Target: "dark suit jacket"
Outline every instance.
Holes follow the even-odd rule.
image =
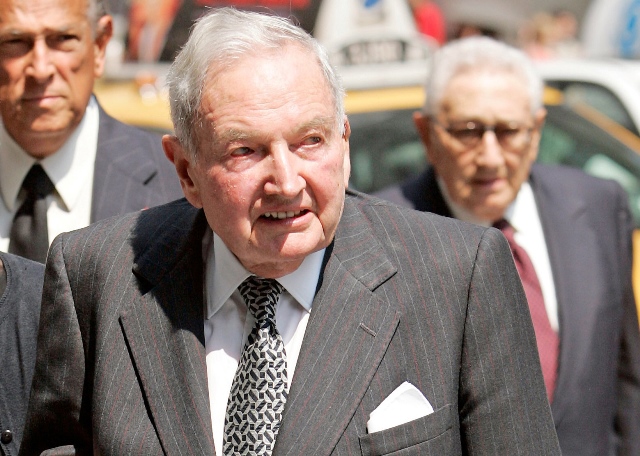
[[[499,231],[398,207],[374,198],[348,192],[342,219],[327,254],[273,455],[341,455],[354,454],[453,455],[560,454],[536,354],[535,339],[523,292],[506,242]],[[79,231],[63,234],[53,242],[47,264],[41,326],[38,342],[38,358],[21,455],[34,455],[48,448],[61,447],[49,454],[98,453],[104,455],[210,455],[214,453],[209,405],[204,343],[202,239],[206,224],[203,212],[182,201],[98,223]],[[432,403],[435,413],[388,430],[367,435],[368,415],[404,380],[415,384]]]
[[[109,116],[100,107],[98,138],[95,166],[91,213],[92,222],[116,215],[144,209],[177,199],[183,196],[174,167],[164,155],[159,136],[124,124]],[[5,358],[0,373],[0,432],[10,430],[12,435],[10,443],[4,444],[0,439],[0,447],[7,454],[17,454],[23,427],[34,364],[44,266],[10,255],[1,254],[9,273],[7,289],[3,299],[0,303],[0,347]]]
[[[536,165],[532,169],[530,180],[538,208],[548,249],[559,307],[560,329],[560,350],[559,369],[552,410],[559,441],[564,455],[606,455],[611,454],[640,455],[640,335],[631,279],[632,248],[631,243],[633,225],[625,192],[616,182],[594,178],[574,169]],[[439,190],[433,170],[429,169],[424,173],[402,184],[382,191],[377,195],[402,205],[447,216],[452,216]]]
[[[183,195],[174,166],[164,155],[159,135],[154,134],[122,123],[111,117],[100,108],[98,138],[94,178],[91,213],[90,220],[94,222],[112,216],[140,210],[181,198]]]
[[[0,432],[4,432],[4,438],[0,438],[0,455],[17,455],[21,441],[34,366],[42,287],[44,272],[44,265],[13,255],[0,252],[0,256],[6,273],[6,287],[0,299],[0,352],[3,356],[2,365],[0,369]]]

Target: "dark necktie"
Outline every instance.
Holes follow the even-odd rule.
[[[236,455],[270,455],[278,432],[287,395],[286,355],[282,339],[276,328],[275,321],[275,307],[283,288],[275,279],[262,279],[252,275],[242,283],[238,288],[256,322],[244,347],[232,385],[226,413],[223,452],[225,456]]]
[[[557,373],[559,349],[559,336],[551,327],[544,303],[541,287],[533,265],[525,250],[515,242],[513,227],[505,220],[500,220],[494,226],[502,231],[508,242],[512,251],[514,261],[521,279],[528,303],[536,337],[537,345],[547,393],[549,401],[552,402]]]
[[[47,206],[46,197],[54,191],[54,186],[41,165],[36,164],[31,167],[22,184],[22,188],[26,193],[26,198],[15,214],[10,234],[9,252],[40,262],[45,262],[49,245],[47,221]]]

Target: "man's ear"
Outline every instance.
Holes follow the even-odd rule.
[[[542,130],[544,126],[547,112],[545,108],[541,107],[536,113],[534,117],[534,128],[531,139],[531,143],[529,149],[529,157],[531,161],[535,161],[537,157],[539,150],[539,144],[541,137]]]
[[[350,156],[350,147],[349,140],[351,133],[350,125],[348,120],[345,116],[344,127],[345,131],[342,139],[344,142],[344,163],[343,165],[344,171],[345,187],[348,187],[349,183],[351,169]]]
[[[425,154],[429,160],[428,153],[429,147],[431,140],[431,120],[429,116],[425,115],[423,111],[415,111],[413,114],[413,120],[422,143],[423,143]]]
[[[191,154],[184,148],[176,136],[172,135],[164,135],[162,139],[162,144],[166,157],[174,164],[184,194],[186,198],[194,207],[201,208],[202,206],[199,189],[197,182],[193,179],[192,175],[195,169],[195,161]]]
[[[103,15],[98,21],[95,27],[94,48],[94,74],[97,79],[103,75],[104,70],[107,46],[113,34],[113,18],[109,15]]]

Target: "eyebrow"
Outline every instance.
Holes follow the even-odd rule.
[[[332,116],[318,116],[305,123],[300,124],[289,132],[295,135],[305,131],[314,130],[321,130],[330,134],[334,129],[336,122],[335,118]],[[218,133],[214,127],[213,141],[217,144],[227,144],[232,142],[244,140],[248,138],[265,136],[263,134],[249,130],[229,129],[224,132]]]
[[[0,26],[0,36],[18,37],[23,36],[30,36],[37,35],[41,34],[30,30],[11,28],[4,29]],[[51,33],[66,33],[70,31],[78,29],[83,27],[83,24],[76,23],[54,28],[47,28],[41,33],[45,35]]]

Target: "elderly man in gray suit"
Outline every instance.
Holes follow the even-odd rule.
[[[529,301],[548,395],[562,452],[565,456],[640,455],[640,335],[631,278],[633,224],[626,193],[616,182],[599,179],[574,169],[534,164],[546,113],[542,103],[542,81],[528,57],[520,50],[486,37],[472,37],[450,43],[435,54],[427,85],[429,95],[423,110],[415,114],[416,125],[424,143],[430,166],[418,176],[381,192],[379,196],[401,205],[488,226],[496,223],[509,236]]]
[[[115,215],[146,208],[182,197],[172,166],[163,158],[160,137],[118,122],[105,113],[92,95],[94,80],[102,74],[105,62],[105,51],[113,31],[112,17],[105,13],[103,0],[3,0],[0,4],[0,147],[0,251],[8,251],[43,262],[50,242],[57,234],[86,226],[91,222]]]
[[[324,51],[312,37],[283,18],[222,8],[203,16],[173,64],[169,79],[175,135],[163,138],[164,150],[175,166],[187,199],[99,223],[54,239],[46,268],[38,357],[21,454],[70,454],[211,455],[215,454],[306,455],[388,454],[425,455],[559,455],[525,297],[506,241],[499,231],[395,206],[348,189],[350,128],[343,109],[343,91]]]

